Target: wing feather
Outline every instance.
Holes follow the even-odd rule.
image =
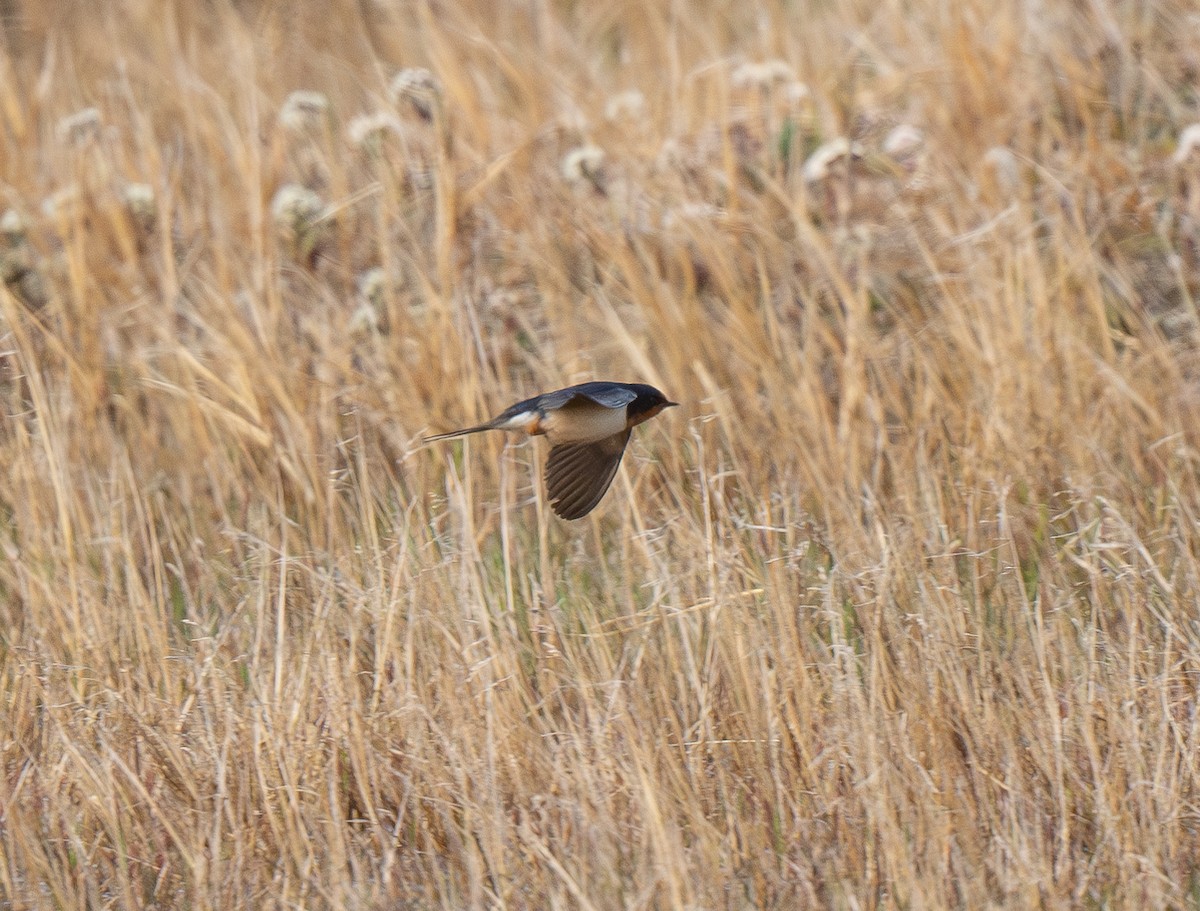
[[[545,473],[546,484],[552,508],[561,518],[569,520],[581,518],[593,510],[609,488],[619,466],[630,435],[630,430],[624,430],[609,437],[593,442],[557,445],[551,449]]]
[[[550,411],[562,407],[580,396],[602,406],[613,409],[624,407],[636,399],[636,393],[629,389],[612,383],[602,382],[590,382],[547,393],[540,397],[539,404],[543,410]]]

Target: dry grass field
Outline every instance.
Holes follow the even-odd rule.
[[[1200,11],[1185,0],[800,0],[796,2],[485,0],[6,2],[0,8],[0,882],[0,909],[676,909],[1197,908],[1200,898],[1200,158],[1186,129],[1200,119]],[[540,479],[546,445],[491,434],[427,447],[421,437],[486,417],[526,395],[591,378],[650,382],[684,404],[638,429],[614,487],[595,514],[571,524],[551,516]]]

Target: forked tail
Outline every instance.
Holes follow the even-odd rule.
[[[423,442],[428,443],[460,437],[488,430],[494,429],[493,425],[489,423],[435,435],[424,438]]]

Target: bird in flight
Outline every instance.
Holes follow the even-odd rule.
[[[600,502],[616,474],[633,427],[678,404],[668,400],[662,392],[650,385],[593,381],[542,394],[514,404],[487,423],[426,438],[427,443],[494,429],[523,432],[531,436],[546,435],[552,445],[545,471],[545,479],[552,509],[563,519],[572,520],[584,517]]]

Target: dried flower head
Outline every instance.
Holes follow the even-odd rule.
[[[731,75],[731,84],[736,88],[760,89],[765,90],[770,88],[773,84],[785,82],[796,83],[796,76],[793,68],[783,60],[774,59],[756,63],[747,62],[738,66]]]
[[[590,129],[590,123],[582,108],[568,98],[564,103],[562,108],[555,117],[555,125],[566,135],[586,135]]]
[[[1180,134],[1176,151],[1172,157],[1172,162],[1177,165],[1187,160],[1200,146],[1200,123],[1196,123],[1185,128]]]
[[[887,135],[882,144],[882,150],[890,156],[896,159],[907,158],[916,152],[924,144],[924,135],[922,131],[913,125],[905,123],[893,128]]]
[[[368,269],[359,274],[356,280],[356,288],[360,297],[374,305],[379,305],[389,285],[389,279],[386,270],[378,265]]]
[[[688,155],[682,143],[677,138],[669,137],[662,142],[655,158],[655,165],[658,169],[667,170],[683,167],[688,163]]]
[[[392,79],[389,90],[392,101],[397,104],[404,100],[408,101],[423,119],[430,120],[442,94],[442,85],[433,73],[427,69],[419,67],[401,69]]]
[[[13,208],[8,208],[0,218],[0,234],[3,234],[9,243],[18,243],[24,239],[27,232],[27,224],[25,219],[19,211]]]
[[[794,105],[801,105],[811,100],[812,94],[810,87],[805,83],[798,80],[794,80],[788,83],[784,91],[784,95],[787,101]]]
[[[809,157],[805,162],[802,169],[802,177],[805,182],[810,183],[822,181],[830,175],[832,167],[836,162],[847,156],[854,157],[859,157],[862,153],[861,147],[856,143],[851,143],[848,138],[839,136],[819,146]]]
[[[375,307],[368,301],[363,300],[356,307],[347,321],[346,328],[351,335],[364,335],[378,330],[380,326],[380,316]]]
[[[99,109],[95,107],[89,107],[60,119],[56,127],[56,133],[59,140],[74,144],[81,144],[95,137],[99,134],[102,124],[102,118]]]
[[[670,232],[690,225],[694,226],[698,224],[710,225],[720,220],[725,213],[717,206],[704,202],[685,202],[668,209],[663,213],[661,225],[664,231]]]
[[[637,119],[643,117],[646,111],[646,99],[642,92],[634,88],[617,94],[611,97],[605,105],[605,118],[610,121],[614,121],[626,119]]]
[[[603,149],[591,144],[587,144],[573,149],[564,156],[561,162],[561,171],[565,179],[570,182],[577,183],[586,181],[594,184],[599,178],[605,155]]]
[[[69,184],[60,188],[44,198],[41,204],[42,214],[48,219],[55,221],[68,218],[77,210],[80,194],[79,187],[75,184]]]
[[[316,221],[323,211],[324,205],[319,195],[307,187],[297,184],[285,184],[277,191],[272,200],[271,211],[277,225],[283,228],[297,228],[309,225]]]
[[[347,136],[351,144],[361,148],[374,149],[384,140],[388,133],[399,135],[403,130],[403,123],[391,112],[377,112],[373,114],[359,115],[351,120],[347,127]]]
[[[0,219],[0,281],[17,297],[31,307],[38,308],[44,305],[47,300],[45,285],[38,270],[38,257],[26,237],[26,220],[16,209],[9,208]]]
[[[279,122],[284,128],[295,131],[300,131],[320,125],[329,108],[329,101],[326,95],[319,92],[307,90],[295,90],[288,95],[278,115]]]
[[[1011,196],[1019,186],[1020,180],[1020,164],[1018,158],[1010,148],[1003,146],[996,146],[989,149],[982,158],[981,162],[984,168],[986,178],[990,180],[993,187],[1003,196]]]
[[[324,229],[322,218],[325,206],[319,195],[307,187],[297,184],[284,184],[274,195],[271,205],[272,215],[281,238],[291,249],[292,254],[299,260],[310,260]]]
[[[15,295],[30,307],[39,308],[48,301],[45,283],[37,267],[37,259],[31,246],[22,239],[17,242],[0,250],[0,281]]]
[[[121,201],[131,215],[140,220],[147,221],[152,220],[157,213],[155,192],[152,186],[146,183],[130,182],[123,185],[120,190],[119,194]]]

